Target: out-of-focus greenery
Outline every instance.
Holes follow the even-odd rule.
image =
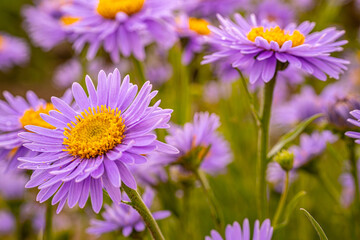
[[[213,78],[209,72],[211,66],[199,66],[200,57],[186,72],[184,67],[174,74],[173,78],[161,88],[157,99],[162,99],[162,106],[176,109],[173,115],[173,121],[180,124],[191,120],[194,112],[201,111],[207,111],[217,113],[220,117],[222,123],[221,130],[231,145],[235,160],[229,165],[226,173],[213,177],[208,176],[215,195],[217,199],[226,224],[236,221],[242,222],[244,218],[249,218],[252,227],[256,219],[255,172],[256,146],[256,129],[250,114],[249,109],[240,84],[235,82],[232,86],[232,94],[229,99],[221,100],[218,104],[210,105],[202,101],[202,84]],[[293,240],[298,239],[318,239],[317,234],[304,214],[300,211],[300,207],[307,209],[321,225],[329,239],[350,239],[351,230],[350,211],[342,208],[323,187],[316,176],[300,171],[300,178],[290,187],[289,200],[293,198],[299,191],[306,191],[306,196],[302,198],[292,214],[287,226],[275,232],[273,239]],[[31,58],[26,67],[16,67],[5,73],[0,72],[0,91],[7,90],[16,95],[23,95],[29,89],[33,90],[40,96],[47,99],[52,96],[60,96],[64,90],[55,88],[52,82],[53,72],[56,67],[74,54],[69,44],[63,44],[46,53],[37,47],[31,47]],[[181,217],[172,216],[166,220],[159,221],[160,226],[166,238],[172,240],[204,239],[214,227],[205,196],[200,188],[195,188],[189,192],[189,202],[185,202],[180,198],[172,198],[171,191],[165,185],[163,190],[158,193],[171,200],[169,204],[180,212]],[[360,22],[359,14],[355,10],[352,2],[340,7],[329,6],[327,1],[318,1],[318,4],[313,11],[300,18],[317,22],[317,30],[332,25],[337,25],[347,30],[345,38],[351,42],[345,47],[352,51],[358,47],[357,35]],[[339,193],[341,189],[338,179],[343,167],[343,161],[347,158],[344,144],[339,142],[329,147],[326,153],[317,160],[319,172],[327,177]],[[28,36],[22,27],[21,7],[27,4],[32,4],[30,0],[25,1],[19,0],[6,1],[2,0],[0,4],[0,30],[16,36],[26,38],[30,44]],[[71,214],[71,230],[55,234],[54,239],[94,239],[85,233],[90,217],[95,216],[89,209],[81,210],[74,208],[60,214]],[[269,192],[271,210],[276,208],[280,195],[272,191]],[[319,90],[328,84],[310,79],[306,81]],[[112,233],[103,235],[100,239],[123,239],[119,234]],[[172,51],[168,61],[178,61],[179,52],[175,47]],[[154,206],[159,209],[164,209],[159,200]],[[33,232],[30,228],[26,229],[28,225],[24,224],[24,232]],[[36,233],[30,234],[28,239],[36,239]],[[187,80],[191,82],[188,88],[181,87],[187,84]],[[32,194],[28,201],[36,201]],[[1,239],[15,239],[15,237],[8,236]],[[179,86],[187,92],[179,92]],[[275,143],[277,139],[271,139],[271,144]],[[184,110],[184,104],[189,106]],[[111,202],[107,197],[106,201]]]

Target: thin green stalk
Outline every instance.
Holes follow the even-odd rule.
[[[283,192],[281,196],[280,201],[274,216],[272,223],[273,226],[276,227],[278,223],[280,217],[281,217],[283,210],[285,206],[286,201],[289,189],[289,171],[286,171],[286,176],[285,178]]]
[[[273,94],[276,82],[277,70],[274,76],[269,82],[264,85],[261,106],[261,123],[258,129],[258,141],[257,172],[256,184],[257,190],[257,202],[259,219],[263,220],[268,217],[268,204],[266,192],[266,165],[268,161],[267,155],[269,142],[269,127],[270,123],[271,113],[273,98]]]
[[[240,76],[240,80],[245,91],[245,94],[248,100],[250,107],[251,112],[258,126],[261,124],[261,120],[260,117],[255,108],[255,106],[254,102],[253,97],[249,91],[248,88],[247,82],[242,73],[239,69],[235,68],[238,72]]]
[[[131,58],[132,60],[135,72],[136,75],[141,84],[143,84],[147,81],[146,78],[143,65],[138,59],[133,56]]]
[[[122,188],[126,193],[131,201],[129,204],[130,205],[140,214],[144,221],[151,234],[153,239],[156,240],[165,240],[165,239],[156,221],[153,217],[150,211],[145,204],[137,191],[128,187],[124,184],[122,184]]]
[[[51,202],[49,202],[47,206],[46,212],[45,227],[43,238],[43,240],[52,240],[52,224],[53,212],[53,208],[51,204]]]
[[[318,179],[320,183],[324,188],[324,189],[331,197],[334,201],[334,202],[339,203],[339,199],[340,197],[339,193],[333,185],[329,180],[327,176],[322,171],[318,171],[317,173]]]
[[[217,230],[221,230],[223,225],[222,220],[220,213],[220,212],[217,206],[217,202],[214,195],[212,190],[203,171],[202,171],[198,169],[195,174],[200,183],[203,190],[207,198],[212,216]]]

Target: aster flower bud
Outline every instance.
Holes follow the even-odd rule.
[[[336,129],[339,130],[349,130],[354,128],[354,125],[353,125],[346,120],[350,117],[350,112],[356,109],[360,109],[360,99],[354,96],[348,96],[346,97],[337,99],[332,105],[328,107],[328,109],[327,114],[329,123]]]
[[[274,161],[278,163],[284,171],[290,171],[293,167],[294,159],[294,155],[293,153],[288,151],[289,150],[283,150],[279,152],[278,152],[276,156],[274,157]]]

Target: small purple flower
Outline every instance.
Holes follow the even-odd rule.
[[[226,167],[232,160],[232,154],[228,143],[223,136],[218,133],[217,130],[220,125],[219,118],[216,114],[210,114],[207,112],[203,113],[196,113],[192,123],[187,123],[182,127],[174,126],[168,130],[170,134],[166,138],[166,142],[180,150],[179,154],[162,154],[162,153],[150,156],[166,164],[181,163],[186,169],[188,168],[199,167],[207,173],[214,174],[224,171]]]
[[[328,143],[335,143],[339,138],[330,131],[324,131],[322,132],[315,132],[310,135],[306,134],[302,134],[300,137],[300,144],[289,147],[289,152],[292,152],[294,155],[294,159],[293,170],[290,171],[290,181],[293,182],[297,177],[297,171],[302,167],[303,167],[311,161],[322,154],[325,150]],[[267,180],[274,185],[276,191],[281,192],[285,177],[285,172],[277,162],[270,162],[268,166],[267,173]]]
[[[342,206],[346,208],[350,206],[353,202],[355,197],[355,183],[354,178],[352,174],[348,172],[346,172],[342,174],[339,179],[342,186],[342,188],[341,199],[340,199]],[[358,160],[357,163],[357,172],[359,178],[360,176],[360,160]],[[359,183],[360,185],[360,181],[359,179]]]
[[[160,101],[156,102],[153,106],[149,106],[151,101],[156,95],[157,91],[151,91],[152,87],[147,81],[138,92],[138,86],[131,83],[128,75],[122,81],[118,69],[107,75],[103,71],[99,72],[97,90],[90,78],[86,76],[87,95],[79,83],[73,83],[72,90],[76,104],[75,108],[70,106],[59,98],[53,97],[52,102],[58,111],[51,111],[47,114],[40,114],[44,121],[56,129],[49,129],[29,125],[24,128],[30,131],[18,134],[27,141],[24,146],[38,153],[36,157],[23,157],[18,159],[23,162],[19,167],[24,169],[35,170],[26,186],[27,188],[38,187],[40,191],[37,196],[37,201],[44,202],[52,196],[52,205],[59,203],[57,213],[61,211],[67,201],[70,208],[78,204],[83,209],[90,194],[93,210],[98,213],[102,207],[103,199],[103,188],[107,191],[112,200],[118,204],[121,200],[120,187],[122,183],[133,189],[137,187],[135,180],[127,165],[146,163],[146,155],[156,150],[161,152],[177,154],[177,149],[159,141],[153,131],[160,128],[168,128],[172,110],[159,108]]]
[[[266,0],[257,5],[255,12],[258,19],[260,22],[262,19],[266,19],[267,21],[272,22],[278,23],[280,27],[284,27],[289,23],[294,21],[294,16],[295,14],[291,6],[285,3],[280,0]]]
[[[1,32],[0,33],[0,71],[5,71],[14,66],[15,65],[20,65],[20,66],[24,64],[28,61],[30,53],[27,45],[22,39],[8,35],[8,34]]]
[[[125,57],[132,55],[139,60],[145,60],[145,46],[155,42],[161,47],[166,49],[171,47],[177,39],[174,24],[173,11],[176,6],[176,1],[158,0],[141,0],[125,1],[93,0],[86,1],[82,0],[77,0],[72,6],[67,8],[65,12],[74,17],[78,17],[82,20],[70,27],[77,34],[74,43],[74,48],[77,52],[81,52],[87,42],[90,45],[87,54],[87,59],[93,59],[101,46],[103,46],[104,50],[110,54],[111,59],[115,62],[119,62],[120,58],[119,52]]]
[[[70,86],[71,86],[72,83],[77,82],[81,79],[83,70],[81,64],[78,59],[73,58],[58,66],[55,70],[53,81],[55,85],[62,88],[66,88]]]
[[[0,119],[0,160],[5,160],[8,164],[8,169],[15,169],[18,165],[18,157],[32,156],[36,154],[24,147],[23,146],[24,140],[18,137],[18,133],[27,132],[25,128],[26,125],[34,125],[49,128],[53,127],[40,118],[40,113],[47,113],[51,110],[55,109],[53,105],[48,103],[44,100],[38,98],[34,92],[30,91],[26,92],[26,100],[20,96],[14,96],[6,90],[3,94],[6,101],[0,100],[0,112],[2,112]],[[72,99],[71,91],[67,91],[63,97],[63,101],[70,103]]]
[[[358,97],[354,96],[348,96],[346,97],[337,99],[335,103],[327,106],[327,118],[329,123],[336,129],[341,131],[348,130],[355,128],[355,126],[347,121],[348,118],[351,117],[350,112],[357,109],[360,109],[360,100]]]
[[[5,181],[0,181],[0,194],[4,199],[9,200],[17,200],[23,198],[24,192],[24,187],[28,179],[26,175],[22,172],[18,171],[20,170],[15,169],[11,171],[5,171],[7,170],[7,166],[2,160],[0,163],[0,179],[3,180],[7,180]]]
[[[238,222],[234,222],[233,225],[227,225],[225,232],[225,240],[251,240],[249,239],[256,240],[271,240],[272,238],[273,231],[273,227],[272,227],[269,219],[264,220],[261,226],[259,220],[256,220],[253,233],[251,238],[250,234],[251,231],[248,219],[245,219],[243,222],[242,229]],[[222,236],[216,231],[212,229],[211,233],[211,237],[207,236],[204,240],[223,240]]]
[[[35,7],[31,6],[26,6],[22,11],[25,21],[25,28],[28,32],[32,40],[35,45],[40,47],[46,51],[51,49],[60,43],[64,41],[72,36],[72,32],[69,30],[69,26],[75,23],[81,19],[75,17],[71,17],[64,14],[63,8],[66,6],[71,5],[72,0],[54,0],[50,1],[46,0],[40,0]]]
[[[326,75],[338,79],[340,73],[347,69],[345,65],[350,62],[329,55],[333,52],[342,51],[342,45],[347,44],[347,40],[335,41],[344,34],[344,31],[338,31],[334,28],[328,28],[320,32],[309,33],[315,27],[315,23],[304,22],[298,26],[290,24],[284,28],[280,28],[277,24],[263,20],[258,22],[254,14],[250,16],[250,23],[239,14],[235,14],[236,23],[219,15],[220,28],[209,26],[212,33],[209,38],[209,42],[218,46],[220,50],[211,55],[205,56],[204,64],[221,60],[232,59],[232,66],[241,70],[246,69],[249,73],[250,83],[253,84],[259,80],[266,82],[270,81],[274,76],[276,70],[280,63],[284,66],[288,64],[292,65],[321,80],[326,80]]]
[[[13,232],[15,228],[15,219],[13,215],[9,212],[5,211],[1,210],[3,211],[0,211],[0,235],[5,235],[9,234]]]
[[[93,234],[99,236],[105,233],[110,232],[121,230],[123,235],[128,238],[134,231],[141,232],[145,230],[145,224],[142,218],[137,211],[130,206],[122,203],[118,204],[114,203],[111,207],[105,204],[105,211],[102,215],[104,220],[91,219],[91,226],[87,230],[88,233]],[[142,197],[146,206],[149,208],[151,207],[154,197],[154,192],[148,187]],[[170,211],[159,211],[153,213],[154,219],[158,220],[166,218],[170,216]],[[125,201],[129,200],[126,194],[124,192],[123,197]]]

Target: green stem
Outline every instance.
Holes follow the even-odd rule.
[[[221,216],[217,206],[217,202],[211,188],[203,171],[202,171],[198,169],[195,174],[200,183],[203,190],[207,198],[212,216],[217,230],[221,230],[223,225]]]
[[[146,78],[143,65],[138,59],[133,56],[131,56],[131,57],[133,64],[135,72],[136,75],[141,84],[143,84],[147,81]]]
[[[272,223],[273,226],[276,227],[278,223],[280,217],[281,217],[283,210],[285,206],[286,201],[289,189],[289,171],[286,171],[286,176],[285,178],[283,192],[281,196],[280,201],[274,216]]]
[[[255,108],[255,106],[254,102],[253,97],[249,91],[248,88],[247,82],[242,73],[239,69],[235,68],[238,72],[240,76],[240,80],[244,89],[246,97],[247,97],[250,107],[251,112],[258,126],[261,124],[261,120]]]
[[[131,201],[131,205],[141,216],[142,217],[154,240],[165,240],[165,239],[157,223],[153,217],[150,211],[145,204],[137,191],[128,187],[124,184],[122,184],[122,188],[126,193],[127,194]]]
[[[277,72],[276,70],[274,77],[267,83],[265,85],[263,89],[263,93],[261,105],[261,120],[260,125],[258,129],[258,144],[257,167],[257,176],[256,180],[257,194],[257,202],[259,219],[262,220],[268,217],[268,204],[266,192],[266,165],[268,161],[267,155],[269,142],[269,129],[274,90],[276,81]]]
[[[338,192],[331,182],[329,180],[327,176],[321,171],[317,171],[317,173],[318,179],[321,184],[324,188],[324,189],[331,197],[334,201],[334,202],[339,203],[339,198],[340,196]]]
[[[43,238],[45,240],[52,240],[52,222],[53,212],[53,208],[51,204],[51,202],[49,202],[47,207],[46,212],[45,228]]]

